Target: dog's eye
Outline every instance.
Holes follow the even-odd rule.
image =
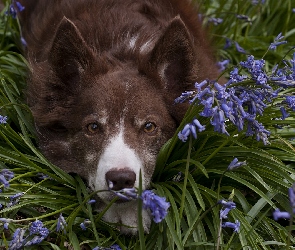
[[[93,123],[89,123],[87,126],[88,133],[89,132],[92,134],[97,133],[99,131],[99,127],[98,123],[94,122]]]
[[[155,123],[151,122],[147,122],[146,124],[145,122],[144,128],[144,132],[148,133],[149,134],[150,134],[156,131],[157,127]]]

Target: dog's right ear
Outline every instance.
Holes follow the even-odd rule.
[[[94,61],[94,57],[92,52],[87,45],[78,29],[74,23],[65,17],[64,16],[57,29],[55,37],[53,41],[48,60],[52,69],[58,78],[66,85],[71,84],[76,84],[79,82],[81,75],[86,68]]]

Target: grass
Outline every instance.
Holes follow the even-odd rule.
[[[295,151],[294,147],[295,127],[294,115],[284,121],[273,120],[281,115],[277,107],[272,102],[259,119],[272,133],[269,146],[250,137],[246,137],[243,132],[237,132],[234,126],[228,126],[229,136],[214,132],[209,120],[198,116],[201,106],[191,106],[175,136],[164,145],[159,155],[152,185],[158,195],[166,197],[171,204],[167,217],[159,224],[152,224],[150,234],[146,235],[140,229],[140,238],[121,235],[114,226],[101,221],[102,213],[94,212],[88,202],[94,194],[89,194],[87,188],[79,177],[74,178],[50,163],[37,149],[31,113],[24,102],[24,94],[27,65],[20,53],[21,47],[18,21],[1,13],[0,21],[0,114],[9,117],[8,123],[0,126],[0,169],[9,168],[15,173],[9,188],[0,193],[0,202],[3,206],[0,217],[13,219],[7,230],[0,226],[0,246],[7,249],[12,235],[16,228],[28,228],[31,222],[39,218],[51,232],[49,238],[31,249],[80,249],[82,245],[109,247],[116,243],[123,249],[226,249],[294,249],[295,241],[294,234],[289,234],[295,227],[282,220],[278,222],[273,220],[272,213],[275,208],[290,212],[290,205],[287,191],[295,181]],[[278,1],[267,0],[254,6],[250,0],[221,0],[217,1],[203,0],[200,4],[204,19],[204,25],[211,35],[219,59],[230,59],[229,69],[246,59],[246,54],[239,53],[234,45],[227,49],[223,49],[227,37],[237,43],[257,59],[265,58],[266,62],[266,69],[269,73],[275,64],[283,65],[283,59],[291,59],[294,51],[295,39],[295,14],[291,10],[295,7],[292,0]],[[233,233],[231,229],[220,229],[219,212],[222,206],[216,203],[219,199],[233,200],[238,206],[229,213],[228,221],[240,220],[241,225],[239,233]],[[184,143],[178,139],[177,134],[195,115],[208,128],[195,139]],[[281,31],[288,43],[280,46],[274,51],[266,52],[269,45]],[[234,157],[248,164],[233,171],[226,171],[227,167]],[[56,232],[57,219],[61,212],[67,223],[66,232]],[[8,207],[9,197],[20,192],[25,193],[14,206]],[[87,218],[92,222],[87,230],[83,231],[79,225]],[[209,22],[211,17],[222,18],[223,22],[217,26]],[[237,14],[249,16],[250,22],[237,18]],[[51,178],[39,179],[38,173],[45,174]],[[293,96],[294,88],[290,87],[285,92]],[[180,181],[174,181],[179,172],[183,173]],[[285,126],[281,129],[276,126],[280,123]]]

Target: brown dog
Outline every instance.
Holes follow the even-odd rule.
[[[187,89],[191,89],[196,81],[216,77],[217,71],[208,46],[208,42],[203,33],[197,13],[189,1],[183,0],[25,0],[20,1],[25,8],[20,14],[23,36],[27,43],[26,55],[31,67],[31,74],[28,83],[28,102],[33,113],[41,149],[50,160],[65,171],[77,173],[85,179],[92,190],[108,190],[108,183],[112,181],[114,190],[138,186],[139,174],[140,169],[143,177],[143,189],[148,188],[152,177],[158,152],[165,142],[173,135],[187,108],[185,104],[173,105],[174,99]],[[122,232],[135,234],[137,223],[136,202],[121,202],[111,207],[105,216],[105,221],[121,223],[130,227],[121,227]],[[114,198],[111,192],[102,192],[98,194],[100,201],[100,208]],[[144,227],[147,232],[151,221],[148,214],[144,214]]]

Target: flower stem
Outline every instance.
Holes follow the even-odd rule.
[[[218,232],[217,239],[217,243],[216,250],[220,250],[219,249],[221,238],[222,223],[222,218],[220,218],[220,222]]]
[[[189,144],[188,152],[187,157],[186,167],[185,172],[184,181],[182,193],[181,202],[180,210],[179,215],[181,219],[183,213],[185,200],[186,194],[186,190],[188,178],[189,171],[190,159],[191,152],[192,146],[192,135],[190,135]]]

